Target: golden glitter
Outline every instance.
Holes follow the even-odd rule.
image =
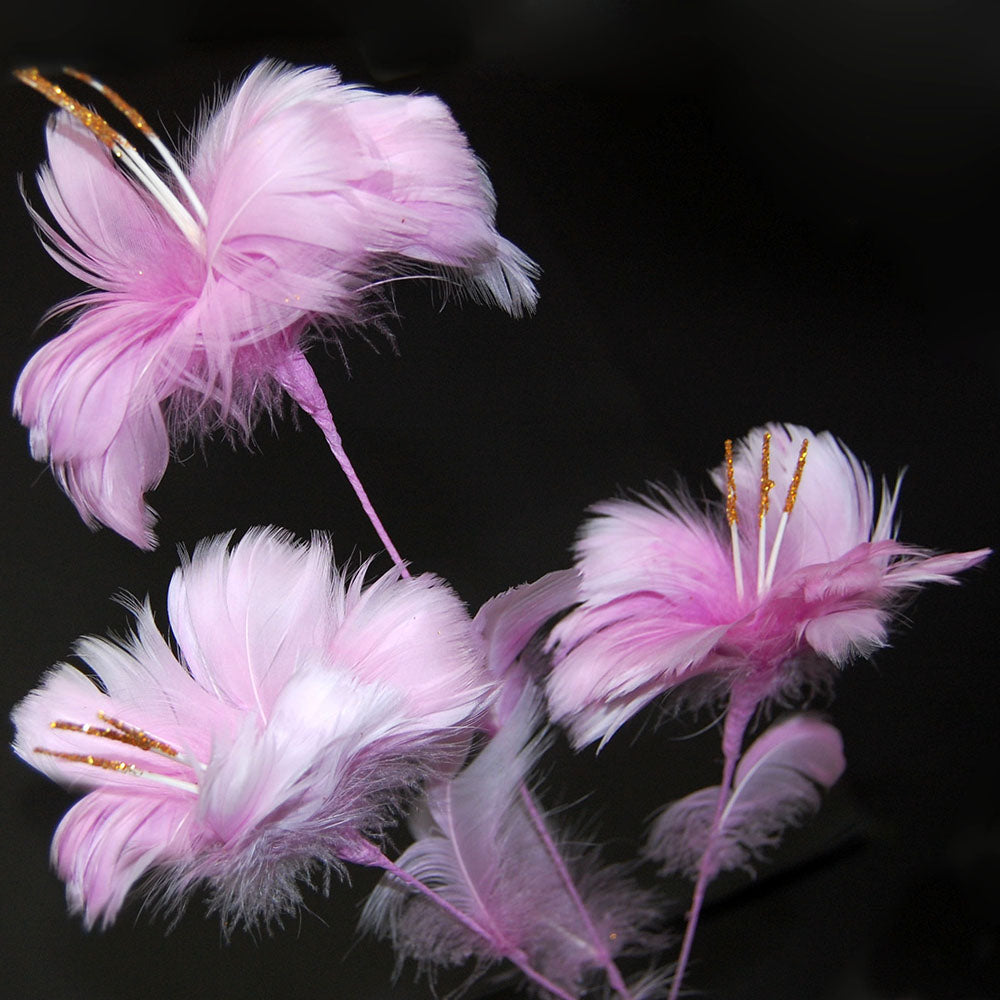
[[[21,81],[41,94],[57,106],[70,113],[87,128],[104,144],[120,156],[119,148],[131,148],[131,144],[102,117],[65,92],[62,88],[43,77],[36,68],[14,70],[14,75]]]
[[[803,473],[809,443],[808,439],[804,439],[800,449],[795,471],[788,489],[783,510],[785,514],[790,514],[795,504],[799,487]]]
[[[50,750],[40,747],[35,747],[33,752],[57,758],[73,763],[79,763],[119,772],[139,775],[143,773],[130,763],[86,754],[70,753]]]
[[[155,134],[153,130],[138,111],[124,100],[117,92],[88,74],[70,67],[63,67],[63,72],[72,77],[96,89],[119,111],[125,116],[136,129],[148,137]]]
[[[726,497],[726,513],[728,522],[731,527],[738,523],[737,504],[737,499],[733,458],[733,444],[731,439],[727,439],[724,444],[725,454],[727,490]]]
[[[128,736],[130,743],[143,749],[153,749],[174,757],[178,755],[179,751],[169,744],[150,735],[144,731],[106,715],[103,711],[98,711],[98,717],[120,732]]]
[[[770,450],[771,432],[765,432],[763,440],[760,485],[759,524],[763,525],[769,509],[769,494],[775,483],[769,478]]]
[[[81,733],[124,743],[145,751],[156,751],[175,758],[180,753],[177,749],[135,727],[130,726],[106,715],[102,712],[98,712],[98,718],[102,721],[108,723],[109,728],[76,723],[59,720],[50,723],[50,728],[66,731]]]

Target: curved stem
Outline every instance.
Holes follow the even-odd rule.
[[[402,575],[406,578],[410,575],[398,551],[390,539],[344,449],[341,438],[335,426],[327,402],[313,370],[301,351],[297,351],[276,370],[276,378],[291,397],[313,420],[322,432],[331,450],[356,494],[366,515]]]
[[[734,685],[728,704],[723,732],[723,772],[716,806],[705,849],[701,856],[680,952],[668,1000],[677,1000],[690,954],[698,922],[708,885],[715,874],[710,863],[721,827],[722,818],[731,793],[731,787],[736,765],[740,757],[745,732],[762,694],[757,685],[750,681]]]
[[[519,968],[528,978],[560,1000],[579,1000],[571,994],[532,967],[527,956],[519,949],[512,949],[503,942],[499,942],[483,927],[410,873],[393,862],[377,847],[369,842],[357,844],[357,850],[349,856],[345,856],[345,860],[384,870],[408,887],[423,895],[445,911],[454,919],[481,938]]]
[[[595,950],[600,958],[611,985],[623,1000],[632,1000],[631,995],[618,968],[595,926],[562,856],[553,840],[528,788],[522,783],[520,790],[520,796],[527,812],[582,920]]]

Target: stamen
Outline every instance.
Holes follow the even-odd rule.
[[[21,81],[76,118],[117,156],[121,157],[122,151],[119,146],[128,145],[127,141],[98,114],[85,106],[69,95],[60,87],[41,76],[37,68],[32,68],[14,70],[14,75]]]
[[[782,514],[779,520],[775,538],[771,549],[764,581],[765,589],[770,587],[774,577],[778,554],[783,538],[789,517],[795,505],[800,484],[805,464],[808,447],[808,439],[803,439],[795,469],[788,489]]]
[[[137,130],[142,133],[158,152],[166,165],[180,185],[203,226],[207,225],[208,219],[206,210],[174,157],[165,144],[140,113],[113,89],[91,75],[71,67],[62,67],[65,73],[100,92],[112,105],[124,115]]]
[[[14,75],[22,82],[36,90],[57,106],[70,113],[98,138],[161,206],[192,245],[200,251],[204,249],[204,237],[200,226],[187,209],[153,169],[143,159],[134,146],[102,117],[66,93],[62,88],[43,77],[36,68],[14,70]]]
[[[744,596],[744,591],[738,523],[737,498],[733,457],[733,444],[731,439],[727,439],[724,443],[727,481],[726,512],[731,534],[731,545],[737,596],[741,602]]]
[[[795,504],[806,460],[809,442],[808,439],[803,439],[796,466],[786,497],[784,508],[785,513],[790,514]]]
[[[41,747],[34,747],[33,752],[63,760],[72,763],[79,763],[155,781],[173,787],[198,794],[198,785],[170,776],[145,771],[128,762],[86,754],[64,752],[51,750]]]
[[[769,509],[769,494],[775,483],[769,478],[770,450],[771,432],[765,432],[763,440],[760,485],[760,495],[758,515],[759,530],[758,528],[757,590],[758,596],[764,588],[765,569],[766,519]]]
[[[65,731],[78,732],[120,742],[134,746],[141,750],[153,752],[172,758],[178,758],[180,751],[169,744],[146,733],[142,730],[128,725],[106,715],[102,712],[98,712],[98,718],[107,723],[111,728],[100,727],[58,720],[51,723],[51,728]]]

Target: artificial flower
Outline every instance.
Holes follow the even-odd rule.
[[[68,328],[29,359],[16,387],[13,410],[29,431],[32,455],[46,461],[88,525],[104,523],[142,547],[154,547],[154,515],[142,497],[165,473],[172,442],[222,429],[246,440],[262,413],[277,411],[286,392],[318,423],[392,557],[403,565],[348,461],[320,387],[303,353],[311,342],[368,322],[385,303],[378,289],[394,277],[427,274],[516,314],[535,303],[534,264],[494,229],[495,203],[490,180],[445,106],[433,96],[384,95],[341,83],[333,68],[294,68],[263,61],[195,129],[179,164],[140,116],[113,91],[85,74],[72,73],[101,92],[154,144],[171,173],[160,175],[107,121],[31,69],[20,78],[61,106],[47,127],[48,163],[39,171],[38,184],[55,224],[31,210],[49,252],[65,269],[94,287],[53,310],[74,313]]]
[[[319,535],[306,545],[272,528],[253,530],[232,547],[228,535],[202,542],[174,574],[167,597],[177,654],[156,628],[149,605],[134,605],[135,631],[122,641],[83,638],[76,650],[94,676],[61,663],[13,710],[16,753],[58,782],[89,791],[62,819],[51,847],[54,865],[67,885],[68,902],[88,926],[113,922],[130,888],[147,873],[167,906],[179,906],[195,885],[204,884],[226,924],[267,922],[296,908],[305,881],[322,883],[379,838],[405,799],[426,778],[456,769],[492,694],[477,634],[463,605],[443,581],[430,575],[403,579],[396,568],[365,587],[364,567],[351,577],[332,568],[330,542]]]
[[[696,701],[739,688],[751,708],[768,698],[794,701],[813,687],[825,685],[836,668],[885,644],[901,595],[928,582],[952,583],[957,573],[984,560],[990,550],[937,554],[896,540],[894,521],[899,491],[884,484],[877,512],[871,471],[829,432],[815,434],[803,427],[773,424],[752,431],[735,446],[727,444],[727,461],[713,471],[712,480],[726,501],[704,512],[687,497],[660,490],[659,495],[597,503],[578,537],[575,565],[581,576],[576,607],[553,628],[547,645],[554,659],[546,690],[552,717],[568,726],[577,747],[604,740],[654,698],[699,677],[706,681],[705,687],[687,686],[686,693]],[[771,490],[784,491],[784,502],[772,502]]]

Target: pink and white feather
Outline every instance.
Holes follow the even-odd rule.
[[[296,908],[305,881],[325,884],[362,841],[377,840],[422,780],[457,767],[493,693],[470,617],[454,593],[436,577],[401,578],[396,569],[364,586],[363,569],[351,577],[333,568],[330,541],[320,536],[301,544],[276,528],[255,529],[231,547],[229,535],[202,542],[172,577],[168,602],[177,654],[157,630],[149,605],[134,606],[135,631],[122,641],[83,638],[76,651],[95,676],[61,663],[13,711],[16,753],[54,780],[88,792],[63,818],[53,839],[52,862],[65,881],[71,909],[82,913],[87,926],[112,923],[136,880],[150,874],[167,905],[180,904],[195,884],[208,884],[212,905],[227,922],[265,923]]]
[[[312,414],[319,390],[300,362],[310,342],[369,321],[383,282],[413,273],[435,276],[448,287],[494,303],[515,315],[534,306],[536,265],[496,232],[493,186],[446,107],[434,97],[385,95],[343,84],[333,69],[262,62],[196,128],[174,176],[157,174],[136,155],[121,158],[139,166],[127,177],[104,142],[65,110],[52,115],[47,132],[48,158],[37,179],[53,221],[30,208],[48,251],[65,269],[93,287],[53,311],[73,313],[67,329],[30,358],[15,388],[14,412],[29,430],[32,455],[48,464],[88,525],[105,524],[144,548],[155,546],[154,516],[143,500],[165,473],[172,441],[223,429],[246,439],[262,412],[275,411],[287,391]],[[22,77],[52,98],[51,84],[28,70]]]

